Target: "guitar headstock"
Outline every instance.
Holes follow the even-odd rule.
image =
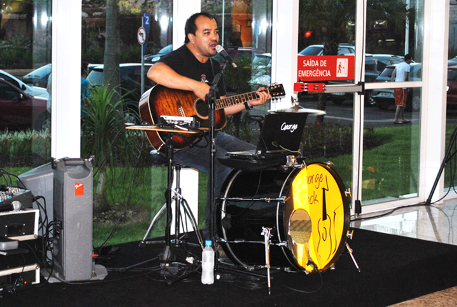
[[[272,84],[274,85],[270,85],[268,89],[269,92],[272,97],[272,98],[281,96],[285,96],[285,92],[284,88],[282,84]]]

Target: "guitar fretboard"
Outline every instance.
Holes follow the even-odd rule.
[[[216,102],[216,109],[223,109],[223,108],[242,103],[259,98],[259,97],[256,92],[248,92],[250,93],[241,94],[233,96],[223,99],[217,99]]]

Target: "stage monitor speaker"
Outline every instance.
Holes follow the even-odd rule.
[[[66,281],[72,281],[91,280],[93,269],[92,253],[93,255],[93,245],[92,241],[93,231],[93,168],[91,160],[65,158],[53,161],[54,173],[54,193],[53,197],[54,201],[54,223],[53,246],[54,272],[56,278]]]

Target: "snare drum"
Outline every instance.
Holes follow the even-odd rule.
[[[227,179],[222,190],[222,196],[218,199],[217,224],[218,234],[221,239],[221,244],[228,257],[234,262],[246,267],[265,264],[265,242],[262,233],[263,227],[271,228],[270,262],[271,266],[293,268],[310,272],[327,270],[337,261],[345,246],[350,219],[349,214],[349,198],[346,194],[343,182],[334,170],[326,164],[314,163],[300,168],[290,168],[285,170],[233,171]]]

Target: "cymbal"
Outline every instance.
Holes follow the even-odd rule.
[[[300,106],[296,105],[289,108],[276,110],[269,110],[269,112],[284,113],[307,113],[312,116],[312,115],[316,116],[321,115],[325,115],[326,113],[325,111],[321,110],[314,109],[304,108]]]
[[[197,129],[193,130],[189,130],[186,128],[167,128],[161,127],[157,125],[128,125],[124,128],[131,130],[138,130],[151,131],[170,132],[188,134],[195,134],[203,132]]]

